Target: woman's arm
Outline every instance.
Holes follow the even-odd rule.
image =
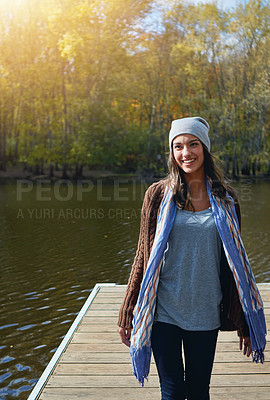
[[[118,326],[124,328],[132,329],[133,310],[137,301],[138,296],[143,275],[144,257],[144,233],[146,217],[146,213],[148,201],[148,192],[146,192],[141,212],[141,218],[140,231],[136,254],[132,266],[124,299],[121,306],[119,313]]]
[[[162,182],[158,182],[151,185],[146,191],[141,212],[141,220],[140,231],[136,254],[134,260],[129,278],[125,296],[120,309],[119,314],[118,327],[126,329],[124,337],[126,340],[129,335],[128,329],[132,329],[133,312],[139,293],[141,284],[150,253],[154,237],[155,231],[157,214],[160,202],[161,194],[164,190],[164,185]],[[123,337],[123,331],[119,334]]]

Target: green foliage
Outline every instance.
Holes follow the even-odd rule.
[[[240,4],[230,12],[225,12],[212,3],[193,5],[182,0],[171,1],[163,8],[154,0],[11,0],[0,7],[0,168],[8,161],[22,161],[30,165],[88,165],[128,171],[147,169],[166,171],[167,137],[170,123],[173,118],[200,114],[210,121],[213,149],[219,152],[219,157],[227,162],[237,159],[240,165],[247,160],[257,166],[258,172],[269,173],[269,81],[270,77],[269,2],[262,0],[249,0],[245,6]],[[158,27],[148,22],[157,14],[160,21]]]

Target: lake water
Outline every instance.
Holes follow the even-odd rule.
[[[45,180],[38,181],[33,185],[31,181],[18,180],[17,182],[3,182],[0,186],[0,266],[1,270],[0,291],[1,304],[0,329],[0,400],[26,399],[84,303],[94,285],[98,282],[126,283],[135,253],[139,229],[141,204],[147,185],[136,181],[116,180],[107,184],[101,180],[96,182],[88,181],[76,184],[62,181],[58,181],[52,184]],[[270,272],[269,267],[270,205],[269,201],[270,189],[269,182],[245,180],[233,184],[238,192],[241,204],[243,238],[257,282],[270,282]]]

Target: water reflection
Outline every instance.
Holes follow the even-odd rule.
[[[36,186],[26,182],[20,186],[10,183],[0,186],[0,247],[1,277],[0,286],[1,294],[0,335],[1,339],[0,354],[0,398],[7,400],[17,398],[26,399],[32,387],[43,371],[96,282],[107,282],[126,283],[135,252],[139,229],[140,209],[146,184],[117,182],[112,185],[101,184],[95,185],[89,183],[79,186],[51,185],[47,182]],[[239,194],[242,211],[242,227],[244,240],[257,280],[261,282],[270,282],[268,242],[269,238],[269,184],[265,182],[250,183],[246,181],[235,184]]]
[[[249,178],[234,184],[234,186],[238,192],[241,207],[242,221],[242,235],[253,271],[258,282],[270,282],[270,273],[269,269],[270,263],[269,242],[270,226],[270,205],[269,201],[270,195],[270,186],[269,182],[252,182]]]

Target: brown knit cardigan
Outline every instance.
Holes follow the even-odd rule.
[[[163,197],[166,184],[166,180],[162,180],[152,184],[147,190],[144,199],[141,214],[141,220],[140,231],[137,249],[130,275],[124,299],[119,312],[118,326],[125,328],[132,328],[133,312],[139,293],[142,280],[146,269],[154,239],[159,207]],[[249,336],[249,330],[242,309],[233,276],[227,262],[226,257],[222,246],[221,265],[221,271],[220,275],[223,298],[220,307],[221,325],[219,329],[229,331],[238,330],[238,336]],[[240,224],[240,208],[235,193],[231,192],[230,195],[234,198],[237,216]]]

